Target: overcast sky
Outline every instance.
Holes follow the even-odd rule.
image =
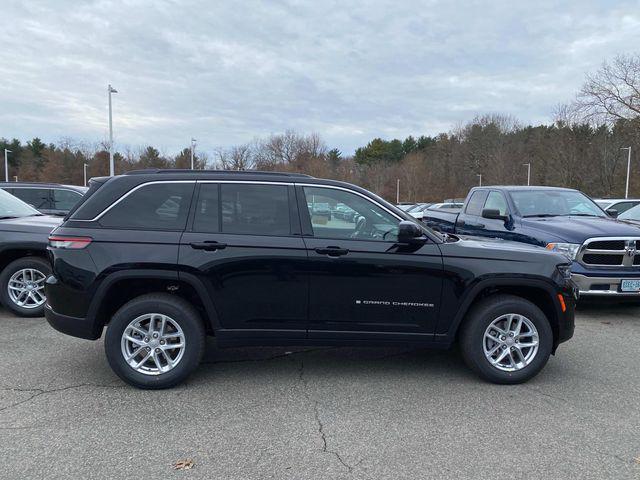
[[[0,137],[27,139],[37,136],[48,142],[67,137],[95,143],[108,137],[106,84],[112,83],[119,93],[114,96],[114,130],[117,147],[152,144],[171,154],[188,145],[192,135],[198,139],[199,148],[208,150],[291,129],[320,133],[329,145],[348,153],[377,136],[387,138],[445,132],[479,114],[497,112],[511,114],[526,123],[549,123],[556,104],[570,100],[588,72],[598,68],[604,58],[640,50],[640,1],[497,2],[413,1],[279,1],[253,2],[231,1],[48,1],[2,1],[0,41]]]

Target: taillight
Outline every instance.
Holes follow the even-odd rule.
[[[53,248],[70,249],[82,249],[87,247],[91,242],[93,240],[89,237],[76,237],[54,236],[49,236],[49,246]]]

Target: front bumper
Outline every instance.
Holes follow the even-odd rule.
[[[85,318],[73,317],[54,312],[49,304],[45,304],[45,308],[44,311],[46,320],[55,330],[68,335],[80,338],[92,340],[97,340],[101,336],[103,328],[98,326],[93,322],[91,322]]]
[[[640,298],[640,292],[621,292],[621,282],[625,279],[640,279],[640,273],[632,276],[621,277],[621,276],[603,276],[596,277],[574,273],[571,280],[579,287],[580,296],[627,297],[636,297]]]

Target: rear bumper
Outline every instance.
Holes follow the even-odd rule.
[[[72,336],[85,339],[96,340],[102,335],[102,328],[95,325],[95,323],[83,318],[73,317],[54,312],[49,304],[45,304],[45,317],[47,321],[53,328],[62,333]]]

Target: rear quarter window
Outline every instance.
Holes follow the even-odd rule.
[[[111,208],[98,220],[102,226],[113,228],[125,228],[159,230],[184,230],[194,188],[194,183],[167,183],[148,184],[140,187],[124,197]]]

